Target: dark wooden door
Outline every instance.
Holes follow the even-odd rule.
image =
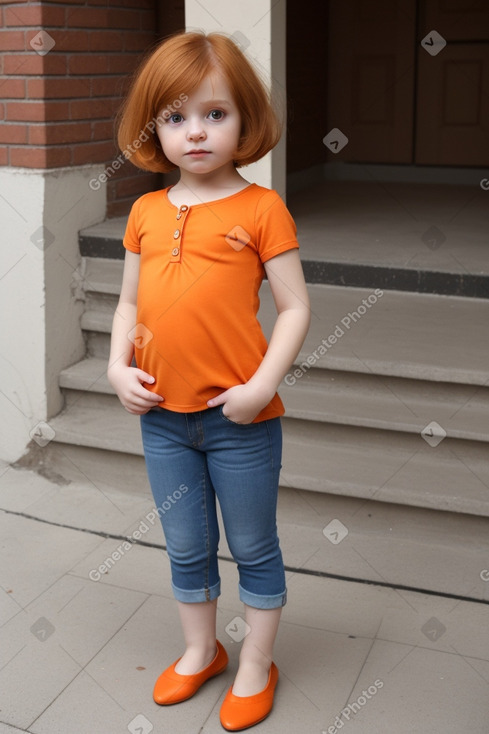
[[[489,0],[425,0],[420,7],[420,42],[418,46],[418,71],[414,162],[418,164],[475,166],[489,165]],[[446,42],[446,46],[426,46],[422,39],[430,39],[433,29]]]
[[[416,0],[330,0],[329,43],[328,123],[330,128],[339,128],[350,141],[339,153],[342,159],[361,162],[412,163],[413,151],[416,11]]]
[[[340,159],[358,162],[483,166],[489,165],[489,0],[398,0],[330,0],[329,45],[328,127],[340,129],[349,142],[338,154]]]

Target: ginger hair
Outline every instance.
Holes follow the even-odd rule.
[[[241,133],[234,161],[236,167],[247,165],[260,159],[278,143],[281,133],[281,124],[264,83],[255,69],[232,39],[219,33],[183,32],[166,39],[142,62],[119,114],[118,123],[118,144],[123,152],[137,167],[154,172],[168,172],[177,168],[165,156],[155,132],[158,117],[178,111],[182,104],[209,74],[222,73],[230,89],[241,116]]]

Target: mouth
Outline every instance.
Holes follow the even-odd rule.
[[[190,151],[185,155],[194,156],[202,156],[206,155],[210,153],[211,152],[203,149],[195,149]]]

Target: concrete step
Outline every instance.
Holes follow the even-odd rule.
[[[392,504],[299,490],[281,485],[279,493],[277,519],[285,565],[290,569],[400,585],[487,600],[488,587],[479,574],[487,568],[487,542],[489,518]],[[41,519],[81,528],[126,537],[154,505],[142,460],[139,456],[52,442],[41,450],[45,477],[58,483],[57,487],[34,475],[26,482],[26,471],[10,473],[3,494],[3,506],[11,496],[12,507],[16,509],[27,491],[30,500],[27,512]],[[333,544],[324,529],[334,520],[345,528],[341,542]],[[144,537],[151,542],[165,543],[159,525]],[[221,557],[231,557],[222,531],[219,553]],[[287,576],[290,581],[296,575],[289,569]]]
[[[430,445],[419,435],[302,420],[285,416],[284,421],[284,459],[281,481],[286,486],[317,492],[479,515],[489,515],[487,496],[489,484],[489,464],[487,460],[487,447],[479,442],[445,438],[435,447]],[[138,419],[124,411],[115,398],[106,393],[92,392],[73,394],[64,412],[49,421],[58,442],[143,456]]]
[[[464,185],[383,180],[386,167],[363,167],[362,180],[315,181],[314,176],[308,178],[308,184],[288,193],[287,204],[296,222],[304,271],[307,282],[337,285],[401,290],[411,292],[436,293],[466,297],[489,298],[489,272],[487,258],[487,209],[486,192],[481,188],[479,174],[475,169],[469,171]],[[119,217],[90,227],[80,232],[80,248],[82,255],[105,259],[124,259],[122,243],[127,217]],[[348,173],[343,170],[339,178],[348,178]],[[459,171],[456,180],[461,181]]]
[[[489,442],[489,388],[395,378],[380,378],[376,375],[342,372],[313,368],[299,381],[293,385],[281,384],[280,393],[285,405],[287,417],[344,425],[358,426],[418,434],[433,420],[443,427],[448,437],[476,441]],[[60,375],[60,386],[65,389],[67,405],[79,400],[85,392],[109,395],[115,395],[106,375],[107,361],[99,358],[88,358],[66,369]]]
[[[481,386],[489,384],[489,370],[488,349],[483,347],[489,343],[489,301],[481,299],[387,291],[378,291],[380,296],[371,290],[323,285],[309,285],[312,314],[311,326],[297,362],[305,365],[296,380],[300,380],[312,367],[393,377]],[[112,323],[112,308],[103,294],[101,303],[91,301],[92,306],[83,315],[81,323],[90,341],[95,333],[108,337]],[[261,304],[259,315],[266,337],[270,336],[275,318],[273,300],[267,281],[260,290]],[[89,353],[108,359],[109,343],[99,338],[97,344]]]

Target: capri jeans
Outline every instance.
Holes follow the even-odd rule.
[[[221,594],[217,554],[220,535],[216,507],[216,497],[220,505],[227,542],[239,572],[239,591],[241,601],[254,608],[269,609],[283,606],[286,602],[286,587],[284,566],[277,533],[276,516],[279,475],[281,465],[282,433],[280,418],[244,425],[234,423],[224,416],[221,406],[198,412],[179,413],[158,407],[141,416],[141,427],[147,471],[157,511],[162,523],[171,568],[173,593],[178,601],[194,603],[213,600]]]

